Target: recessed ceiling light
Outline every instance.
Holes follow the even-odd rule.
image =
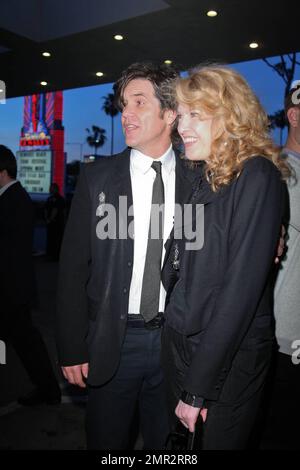
[[[125,38],[121,35],[116,35],[115,34],[114,39],[120,41],[124,39]]]
[[[218,14],[218,12],[214,10],[211,10],[207,12],[207,16],[213,18],[211,17],[216,17]]]
[[[102,72],[98,72],[97,71],[96,76],[101,77],[104,75]]]
[[[3,91],[3,89],[0,89],[0,93],[4,92]]]
[[[172,60],[166,59],[164,62],[165,64],[170,65],[172,64]]]
[[[52,55],[48,52],[44,52],[41,54],[45,57],[49,57]]]
[[[250,48],[255,49],[259,47],[259,44],[255,42],[251,43],[249,45]]]
[[[42,81],[39,83],[43,86],[47,86],[48,83],[46,81]]]

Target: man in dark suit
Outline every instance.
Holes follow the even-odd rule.
[[[166,294],[160,279],[160,271],[164,255],[163,243],[172,229],[175,203],[187,201],[192,191],[191,177],[175,154],[171,141],[171,133],[176,114],[173,99],[166,91],[171,81],[178,75],[171,68],[149,64],[134,64],[125,71],[117,84],[117,95],[122,112],[122,123],[128,149],[118,155],[83,167],[74,197],[61,252],[58,300],[58,348],[64,375],[70,383],[84,387],[88,382],[87,441],[88,449],[126,449],[135,409],[139,408],[141,428],[145,449],[162,449],[169,430],[165,399],[165,393],[160,361],[161,328]],[[161,232],[156,240],[149,236],[149,223],[154,204],[164,205],[163,238]],[[105,211],[118,214],[114,223],[108,224]],[[134,226],[134,241],[132,235]]]
[[[26,191],[16,179],[17,171],[16,159],[13,154],[7,147],[0,145],[0,278],[0,339],[11,342],[29,376],[36,388],[32,393],[19,399],[19,403],[25,405],[33,405],[41,403],[56,404],[60,402],[61,393],[50,362],[47,351],[40,334],[31,322],[30,306],[34,295],[34,270],[32,256],[33,226],[34,214],[32,202]]]

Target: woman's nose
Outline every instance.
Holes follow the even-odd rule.
[[[188,117],[182,117],[179,121],[178,126],[178,130],[180,133],[188,129],[189,127],[189,121]]]

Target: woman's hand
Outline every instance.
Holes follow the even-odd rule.
[[[207,409],[205,408],[197,408],[192,406],[185,403],[180,400],[175,410],[175,413],[178,418],[185,427],[189,429],[190,433],[195,431],[195,425],[199,415],[200,413],[201,415],[204,423],[206,421],[207,415]]]

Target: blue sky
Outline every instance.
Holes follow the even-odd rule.
[[[112,91],[112,84],[100,85],[64,91],[64,115],[63,122],[65,129],[65,150],[68,155],[68,161],[80,158],[80,147],[79,143],[83,143],[83,154],[87,154],[93,150],[85,142],[87,134],[85,130],[93,125],[97,125],[105,129],[108,138],[106,144],[97,152],[103,154],[110,154],[110,140],[111,124],[110,120],[101,109],[103,104],[102,97]],[[284,84],[281,78],[261,60],[255,60],[231,65],[244,76],[257,94],[266,110],[270,114],[282,108],[282,104],[284,92]],[[23,108],[24,98],[14,98],[6,100],[6,104],[0,104],[0,144],[4,144],[16,152],[19,148],[19,138],[23,120]],[[115,119],[115,132],[114,151],[119,153],[125,146],[120,121],[120,114]],[[300,67],[297,65],[294,80],[300,79]],[[274,138],[279,144],[279,131],[274,133]],[[274,64],[280,61],[275,57],[269,60]],[[297,59],[300,61],[300,52]]]

